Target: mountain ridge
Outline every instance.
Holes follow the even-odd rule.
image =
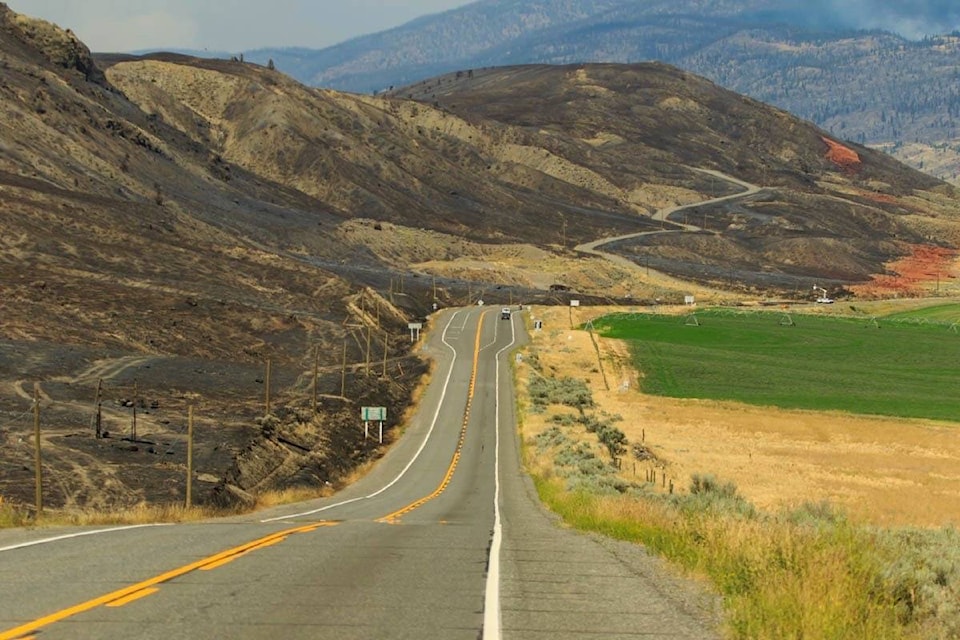
[[[853,21],[837,3],[809,4],[771,0],[645,3],[642,8],[626,0],[602,2],[557,1],[528,4],[499,0],[487,0],[318,51],[299,49],[291,55],[280,48],[249,52],[247,58],[265,63],[269,59],[304,83],[363,93],[387,90],[454,71],[515,64],[664,61],[707,77],[728,88],[781,107],[819,124],[835,135],[864,144],[881,145],[904,161],[947,179],[960,179],[960,127],[954,114],[960,113],[960,98],[951,79],[958,53],[957,38],[946,34],[914,41],[893,32],[855,27],[887,24],[877,16],[896,10],[881,6]],[[918,149],[900,151],[906,144],[925,145],[928,165],[917,159]],[[932,149],[940,149],[940,161],[933,164]]]

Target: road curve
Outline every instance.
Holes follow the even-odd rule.
[[[729,195],[689,204],[670,207],[659,210],[651,216],[651,220],[666,222],[672,214],[689,209],[722,203],[747,197],[761,192],[764,188],[744,181],[715,170],[692,168],[690,169],[722,179],[742,187],[744,191]],[[672,223],[682,228],[640,232],[613,237],[604,238],[579,245],[574,249],[578,252],[605,258],[619,265],[636,268],[636,264],[620,256],[601,251],[599,247],[612,243],[644,236],[672,233],[691,232],[700,232],[702,228],[691,224],[683,223]]]
[[[638,547],[581,535],[562,528],[540,505],[520,463],[510,365],[513,349],[522,339],[519,313],[507,322],[488,309],[450,310],[437,315],[424,350],[438,361],[434,378],[400,440],[366,477],[332,497],[279,508],[249,516],[180,525],[46,531],[0,530],[0,640],[34,637],[53,638],[298,638],[525,639],[606,638],[718,638],[695,593],[671,579]]]

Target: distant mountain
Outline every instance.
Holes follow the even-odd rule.
[[[652,0],[644,2],[633,0],[482,0],[459,9],[421,19],[392,30],[358,38],[324,50],[272,49],[247,53],[247,59],[265,64],[271,58],[279,69],[309,84],[366,93],[402,86],[451,71],[528,63],[627,62],[661,60],[702,75],[731,89],[791,111],[822,126],[841,138],[881,146],[909,161],[949,179],[960,175],[960,162],[942,152],[960,138],[960,85],[956,69],[960,60],[960,38],[944,35],[915,41],[891,32],[864,29],[897,28],[910,35],[929,30],[949,31],[960,25],[960,11],[951,3],[914,1],[886,3],[875,0]],[[904,144],[939,148],[939,161],[923,167],[924,153],[903,148]]]

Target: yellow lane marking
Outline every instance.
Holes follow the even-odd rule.
[[[225,565],[249,554],[261,549],[278,544],[286,540],[288,536],[284,536],[271,540],[270,540],[232,556],[224,558],[199,568],[200,571],[210,571]]]
[[[159,591],[159,587],[151,587],[108,603],[104,606],[112,608],[120,607],[153,594]]]
[[[339,523],[331,522],[303,526],[281,531],[219,553],[162,574],[141,582],[48,615],[0,633],[0,640],[21,640],[28,634],[55,623],[104,605],[122,600],[155,586],[169,581],[225,559],[240,555],[278,539],[284,539],[293,534],[312,532],[323,526],[334,526]]]
[[[488,312],[483,312],[478,323],[473,359],[473,363],[466,406],[458,443],[451,462],[441,483],[432,493],[409,504],[396,511],[378,519],[378,523],[397,524],[401,517],[413,511],[442,494],[451,482],[461,457],[462,451],[465,441],[470,412],[475,390],[479,360],[480,344],[483,322]]]

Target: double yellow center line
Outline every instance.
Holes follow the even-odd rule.
[[[0,633],[0,640],[13,640],[26,638],[28,634],[47,626],[101,606],[119,607],[157,592],[157,586],[197,570],[210,570],[259,549],[281,542],[291,535],[310,532],[323,527],[337,525],[334,522],[317,523],[277,532],[170,571],[138,583],[35,620],[17,627]]]
[[[482,329],[486,312],[481,315],[477,329],[473,357],[473,362],[465,410],[458,443],[450,464],[440,485],[432,493],[417,500],[377,520],[382,523],[396,524],[401,517],[413,511],[442,494],[450,484],[461,457],[466,435],[472,403],[474,397],[477,377]]]

